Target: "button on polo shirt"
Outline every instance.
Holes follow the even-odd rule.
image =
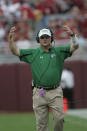
[[[42,47],[35,49],[21,49],[20,52],[20,60],[25,62],[29,63],[31,68],[32,74],[33,79],[35,84],[40,86],[49,87],[56,85],[59,85],[61,79],[61,75],[64,62],[64,61],[67,57],[71,56],[70,49],[70,45],[68,46],[64,46],[54,47],[53,46],[49,52],[45,52],[42,48]]]

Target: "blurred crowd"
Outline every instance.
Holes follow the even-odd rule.
[[[87,38],[87,0],[0,0],[0,43],[7,42],[7,39],[9,30],[12,26],[16,26],[16,32],[15,39],[17,42],[20,41],[25,41],[34,40],[36,35],[40,28],[46,27],[50,27],[53,31],[54,32],[54,36],[56,40],[60,39],[64,39],[68,38],[68,35],[64,32],[62,27],[63,25],[67,25],[70,26],[73,31],[78,33],[82,38]]]

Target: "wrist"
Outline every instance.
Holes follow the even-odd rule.
[[[12,36],[9,36],[8,39],[8,40],[11,44],[14,40]]]
[[[73,31],[70,35],[70,37],[75,37],[75,33]]]
[[[15,41],[12,39],[8,39],[9,44],[10,43],[13,43]]]
[[[71,37],[71,44],[73,45],[77,45],[78,41],[77,37],[75,36],[77,35],[75,35]]]

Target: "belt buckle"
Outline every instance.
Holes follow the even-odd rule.
[[[53,89],[57,88],[55,87],[57,86],[53,86]]]
[[[53,88],[53,89],[57,88],[57,86],[56,84]]]
[[[44,87],[38,86],[36,86],[40,89]]]

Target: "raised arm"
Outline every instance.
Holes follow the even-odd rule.
[[[9,44],[10,49],[13,54],[17,56],[20,56],[20,52],[18,47],[17,47],[15,43],[14,45],[14,37],[16,29],[15,27],[12,27],[10,30],[8,38]]]
[[[74,52],[77,48],[78,50],[79,44],[77,42],[77,35],[74,33],[73,32],[70,28],[71,27],[65,26],[64,25],[64,29],[68,34],[71,38],[71,43],[70,52]]]

